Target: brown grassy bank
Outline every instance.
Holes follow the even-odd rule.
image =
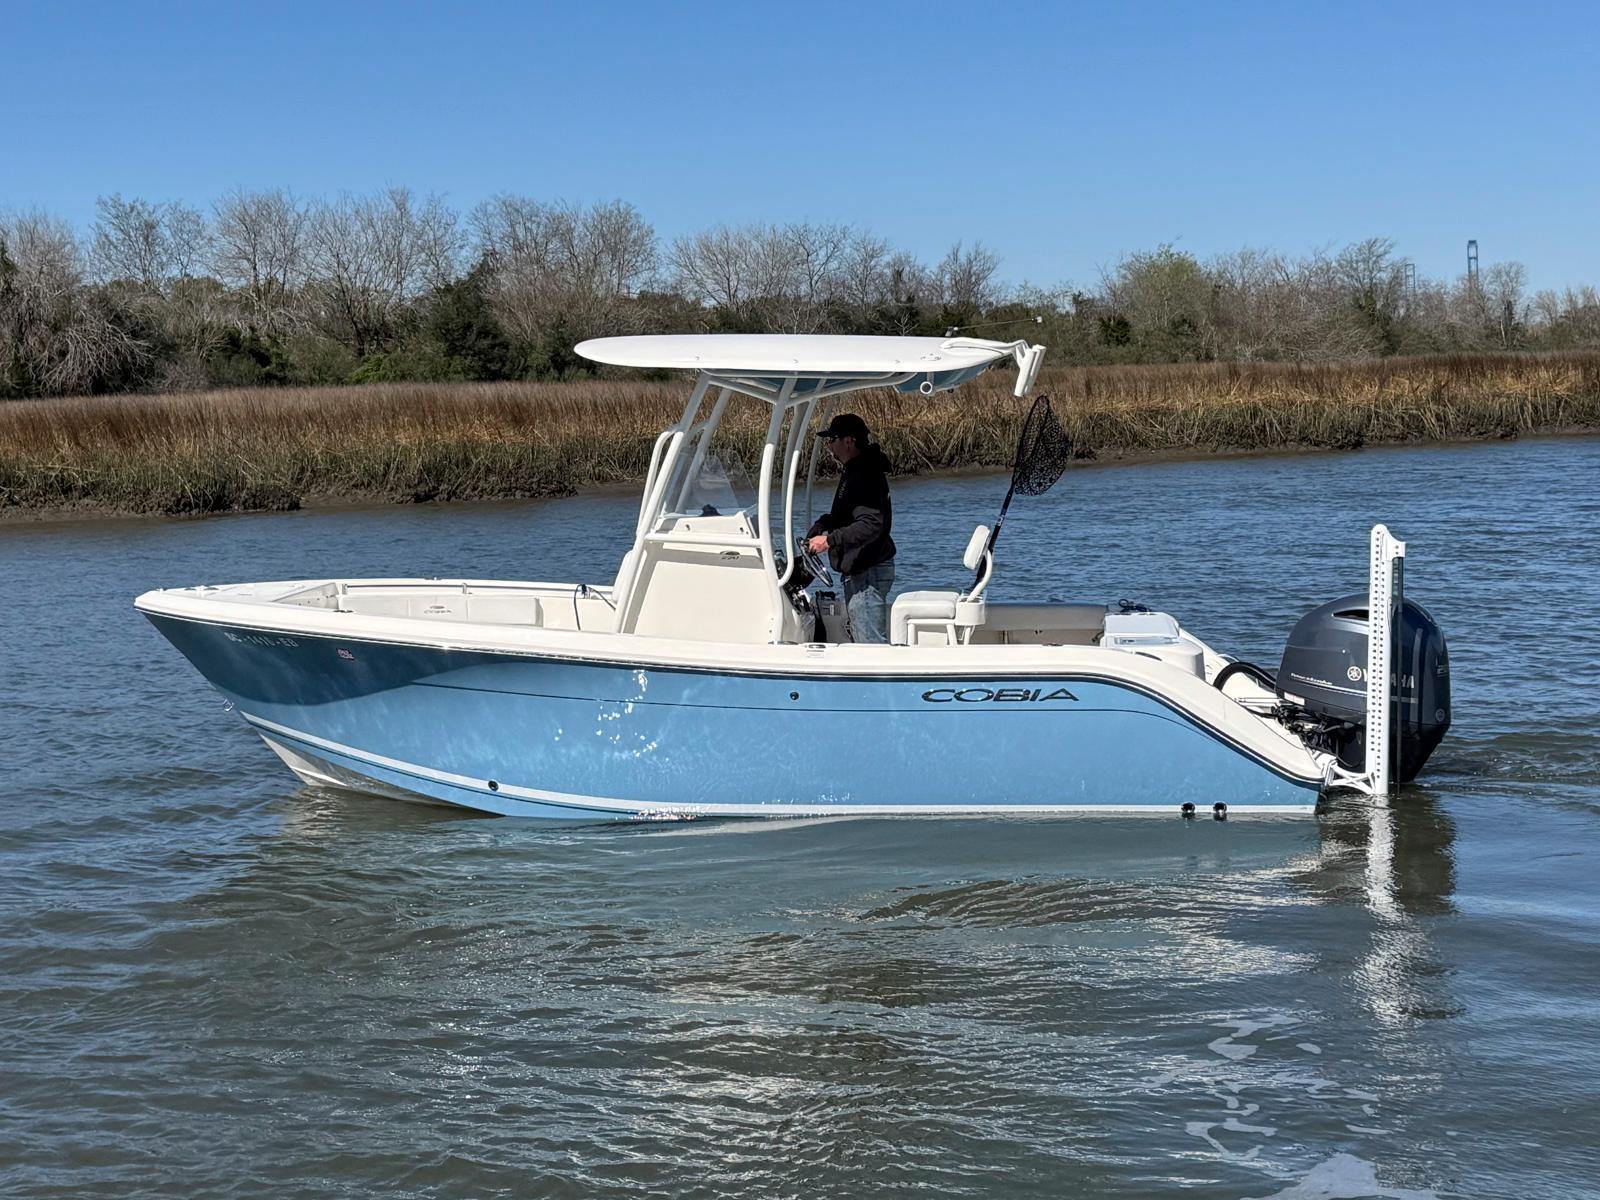
[[[295,508],[309,496],[412,501],[552,495],[642,476],[656,432],[678,418],[687,384],[621,381],[516,384],[414,384],[20,401],[0,404],[0,509],[184,513]],[[1049,371],[1042,380],[1084,458],[1134,454],[1356,447],[1367,443],[1495,438],[1529,433],[1600,429],[1600,352],[1554,355],[1459,355],[1308,367],[1222,364],[1085,368]],[[1010,397],[1011,374],[996,372],[956,393],[926,398],[874,391],[852,398],[902,472],[1008,464],[1024,406]],[[732,411],[727,428],[747,464],[756,462],[764,423],[751,403]]]

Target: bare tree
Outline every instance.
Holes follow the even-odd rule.
[[[1483,289],[1489,314],[1502,347],[1510,348],[1517,343],[1525,315],[1524,293],[1526,284],[1526,268],[1519,262],[1493,263],[1484,273]]]
[[[1591,287],[1526,296],[1526,273],[1518,263],[1496,263],[1470,280],[1417,279],[1388,238],[1371,238],[1294,257],[1251,248],[1201,261],[1168,245],[1122,257],[1091,290],[1003,286],[997,256],[979,242],[958,243],[931,267],[885,240],[845,225],[802,222],[717,226],[677,238],[664,250],[638,210],[621,200],[587,206],[503,195],[477,206],[466,223],[440,200],[394,187],[373,195],[305,204],[281,190],[231,192],[205,216],[182,203],[101,196],[96,220],[81,240],[61,222],[39,214],[0,218],[0,395],[150,384],[183,386],[260,377],[259,362],[315,378],[341,378],[372,351],[451,340],[460,322],[489,326],[482,299],[531,369],[561,373],[574,364],[570,346],[585,337],[670,328],[914,334],[978,319],[1005,303],[1042,312],[1052,346],[1075,362],[1204,359],[1317,361],[1438,351],[1600,346],[1600,294]],[[386,363],[402,374],[435,361],[421,352]],[[459,280],[471,250],[470,287],[440,291]],[[428,313],[448,313],[448,322],[426,323]]]
[[[892,270],[886,244],[845,226],[793,223],[783,226],[758,224],[735,228],[723,226],[675,240],[669,256],[675,284],[687,297],[719,311],[724,321],[741,328],[810,332],[836,328],[844,309],[880,303],[891,293]]]
[[[211,255],[211,232],[205,215],[197,209],[179,202],[170,202],[164,206],[163,220],[168,252],[169,282],[173,279],[181,281],[195,278],[205,274]]]
[[[0,394],[55,394],[91,391],[104,379],[122,374],[148,359],[148,348],[116,322],[104,299],[85,287],[85,259],[71,230],[62,222],[39,212],[0,218]]]
[[[471,217],[479,259],[491,268],[493,306],[510,334],[525,345],[535,345],[558,336],[570,339],[629,331],[643,315],[628,303],[651,280],[657,265],[656,233],[634,207],[619,200],[586,208],[567,204],[546,204],[526,197],[502,195],[480,204]]]
[[[1396,307],[1404,286],[1403,265],[1393,258],[1394,242],[1387,238],[1369,238],[1344,247],[1333,260],[1333,272],[1338,283],[1356,293],[1369,294],[1375,297],[1375,302],[1390,308]]]
[[[386,331],[390,305],[395,298],[393,276],[405,271],[405,265],[391,262],[382,224],[382,214],[372,202],[345,197],[331,203],[320,203],[311,210],[307,223],[308,283],[321,305],[327,324],[360,356],[365,354]]]
[[[784,290],[792,295],[795,311],[790,324],[806,323],[814,330],[828,325],[831,314],[827,311],[840,297],[847,255],[851,247],[854,232],[847,226],[795,223],[784,227],[783,234],[789,249],[788,278]]]
[[[97,276],[102,282],[127,281],[153,292],[159,292],[167,279],[170,256],[160,207],[140,199],[124,200],[118,193],[97,200],[98,219],[94,225],[91,258]]]
[[[1568,287],[1562,294],[1559,311],[1554,327],[1559,345],[1566,347],[1585,345],[1600,345],[1600,293],[1594,286],[1586,285],[1576,289]]]
[[[192,277],[203,263],[208,234],[203,216],[196,210],[178,202],[156,204],[139,198],[125,199],[115,193],[97,200],[98,217],[93,227],[90,258],[96,278],[105,283],[117,282],[130,283],[151,294],[163,294],[175,280]]]
[[[614,301],[634,294],[654,272],[657,259],[655,232],[632,206],[618,200],[585,209],[569,205],[550,205],[525,197],[501,195],[478,206],[471,219],[480,256],[489,256],[499,270],[527,278],[545,280],[556,293],[589,294]]]
[[[521,196],[501,195],[481,203],[472,213],[471,222],[479,256],[491,258],[500,269],[528,268],[542,274],[553,274],[556,255],[550,207],[538,201]]]
[[[1338,285],[1343,289],[1353,306],[1360,324],[1364,324],[1375,353],[1391,353],[1395,347],[1394,326],[1404,307],[1405,295],[1404,267],[1393,256],[1393,241],[1386,238],[1371,238],[1346,246],[1333,261],[1333,272]]]
[[[160,369],[158,383],[171,390],[205,383],[204,359],[217,346],[225,318],[220,285],[214,280],[201,278],[209,247],[209,228],[200,212],[179,202],[155,203],[113,195],[97,200],[98,218],[93,227],[90,256],[93,273],[102,285],[102,301],[138,311],[140,324],[161,327],[174,351]]]
[[[1552,348],[1561,349],[1600,345],[1600,293],[1594,286],[1587,285],[1577,288],[1568,287],[1559,293],[1553,290],[1542,290],[1535,295],[1529,306],[1529,316],[1544,341]]]
[[[771,257],[768,248],[773,240],[770,227],[754,226],[738,229],[724,225],[675,239],[669,257],[677,289],[694,301],[721,311],[737,323],[749,317],[770,284],[770,270],[762,261]]]
[[[217,278],[240,293],[244,301],[243,325],[268,336],[284,331],[292,322],[295,294],[305,281],[307,209],[283,189],[254,192],[234,190],[214,206],[211,269]]]
[[[568,256],[572,264],[572,280],[582,288],[610,302],[633,296],[655,270],[657,259],[655,232],[633,206],[621,201],[614,202],[596,205],[585,212],[568,211],[563,225],[572,241]]]
[[[433,194],[412,212],[409,235],[416,243],[422,282],[429,288],[439,288],[452,282],[460,275],[467,239],[457,214],[445,205],[441,197]]]
[[[997,299],[994,279],[999,267],[999,257],[977,241],[965,250],[958,241],[938,264],[935,274],[941,301],[950,309],[960,314],[979,315],[994,305]]]
[[[1219,355],[1247,361],[1283,358],[1283,348],[1292,331],[1305,322],[1306,314],[1300,291],[1294,284],[1293,267],[1280,256],[1266,251],[1249,248],[1213,258],[1206,267],[1212,281],[1214,321]]]
[[[913,255],[906,251],[896,251],[889,260],[889,285],[893,315],[893,324],[890,332],[905,335],[913,334],[919,327],[921,311],[935,303],[941,285],[925,266]]]
[[[859,231],[853,231],[840,257],[835,275],[835,288],[840,301],[848,308],[862,314],[888,307],[892,301],[889,245],[885,240]]]
[[[311,212],[306,227],[310,286],[320,304],[325,321],[360,357],[391,340],[400,310],[432,287],[453,277],[459,244],[455,217],[436,196],[418,204],[408,189],[396,187],[369,198],[342,197],[335,202],[319,204]]]

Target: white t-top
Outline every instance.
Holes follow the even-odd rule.
[[[593,339],[577,344],[575,352],[598,363],[637,368],[703,370],[765,375],[850,376],[963,372],[984,367],[1011,356],[1010,347],[964,344],[959,340],[929,337],[752,334],[628,336]]]

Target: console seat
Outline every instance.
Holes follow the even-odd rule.
[[[961,594],[953,590],[916,590],[902,593],[893,600],[890,617],[890,642],[897,645],[920,644],[950,644]]]

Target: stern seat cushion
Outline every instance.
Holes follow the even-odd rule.
[[[1002,601],[990,603],[984,625],[986,629],[999,631],[1016,630],[1055,630],[1085,633],[1100,633],[1104,626],[1108,608],[1102,604],[1049,602],[1042,603]]]
[[[1106,605],[1083,603],[990,602],[986,606],[982,627],[991,632],[1024,631],[1076,633],[1086,642],[1102,632],[1107,614]],[[909,645],[909,622],[954,621],[961,592],[941,590],[906,591],[894,599],[891,611],[891,644]]]

